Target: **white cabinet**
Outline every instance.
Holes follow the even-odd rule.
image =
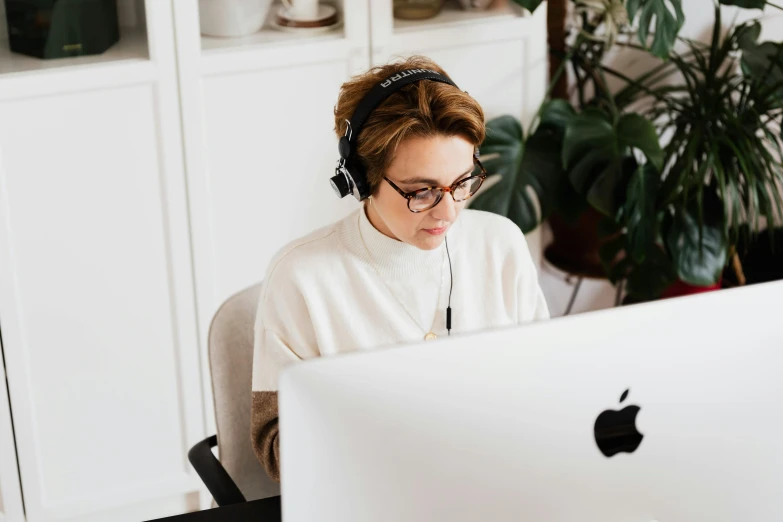
[[[325,34],[291,34],[268,28],[248,37],[227,39],[200,36],[198,0],[119,0],[125,27],[120,43],[102,55],[45,62],[0,51],[0,322],[10,401],[0,393],[0,507],[7,522],[144,520],[202,507],[209,502],[185,458],[190,445],[215,432],[206,341],[211,316],[225,297],[261,279],[273,254],[290,240],[337,220],[358,207],[354,199],[337,199],[328,185],[337,157],[333,110],[341,84],[353,75],[397,56],[418,53],[432,57],[484,106],[488,118],[510,112],[528,121],[543,95],[546,71],[545,11],[530,16],[507,0],[486,12],[465,13],[451,0],[437,18],[416,23],[392,20],[390,0],[343,0],[337,4],[343,24]]]
[[[353,206],[335,198],[328,184],[336,159],[333,109],[341,83],[369,66],[368,2],[364,0],[345,0],[339,6],[344,26],[324,35],[294,35],[266,27],[251,37],[226,40],[200,36],[197,0],[182,0],[175,3],[184,134],[200,332],[204,347],[211,317],[221,302],[233,293],[262,279],[267,265],[276,251],[288,241],[345,216]],[[210,431],[214,431],[211,400],[208,396],[206,418]],[[204,391],[210,396],[209,374],[204,372]],[[206,348],[202,352],[202,366],[207,369]]]
[[[202,437],[204,429],[185,186],[179,114],[171,3],[160,0],[146,1],[146,23],[126,32],[118,45],[103,55],[45,62],[31,58],[3,55],[0,68],[0,321],[24,503],[28,522],[71,520],[138,520],[143,517],[128,510],[136,504],[151,503],[196,490],[200,483],[186,461],[186,449]]]

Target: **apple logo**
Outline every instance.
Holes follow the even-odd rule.
[[[611,457],[620,452],[632,453],[638,448],[643,438],[643,434],[638,431],[636,425],[636,417],[640,410],[639,406],[626,406],[621,410],[605,410],[597,417],[594,428],[595,440],[600,451],[607,457]],[[626,389],[619,400],[621,404],[627,397],[630,389]]]

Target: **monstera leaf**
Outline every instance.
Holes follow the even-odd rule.
[[[566,168],[571,183],[578,192],[586,197],[589,203],[598,210],[609,216],[615,216],[621,196],[620,189],[624,186],[627,176],[638,168],[631,151],[635,149],[641,151],[656,170],[661,171],[663,164],[663,155],[655,129],[651,122],[636,114],[625,114],[613,124],[604,112],[596,109],[588,109],[568,122],[563,145],[563,163]]]
[[[515,3],[526,9],[532,13],[543,3],[543,0],[514,0]]]
[[[742,8],[757,9],[761,9],[763,10],[766,4],[766,0],[720,0],[720,3],[724,5],[730,5],[737,6]]]
[[[684,209],[680,209],[666,226],[666,244],[673,261],[678,277],[689,284],[705,286],[713,284],[717,281],[726,263],[727,255],[727,245],[724,230],[724,219],[723,204],[713,189],[704,189],[700,212],[698,200],[694,197]]]
[[[655,24],[653,41],[649,49],[654,54],[663,59],[667,59],[673,47],[679,32],[684,23],[685,19],[680,0],[628,0],[626,7],[631,21],[639,17],[638,35],[642,45],[648,48],[648,35],[650,26],[654,19]]]
[[[658,298],[666,288],[676,281],[676,274],[672,266],[672,261],[662,248],[655,248],[650,250],[644,261],[633,268],[630,272],[627,279],[627,290],[629,294],[635,297],[645,299]]]
[[[743,73],[752,78],[765,81],[767,84],[778,85],[783,77],[783,43],[769,42],[757,43],[761,32],[761,25],[755,21],[738,27],[736,31],[738,43],[743,52],[741,61]]]
[[[778,103],[783,102],[783,43],[769,42],[757,43],[761,28],[758,22],[737,27],[737,40],[742,52],[741,66],[744,75],[754,81],[756,86],[760,86],[763,93],[767,96],[774,96]]]
[[[541,121],[535,132],[525,142],[521,125],[517,119],[511,116],[503,116],[487,122],[487,136],[481,147],[482,162],[490,175],[499,175],[502,179],[470,200],[470,207],[503,215],[515,222],[524,233],[532,230],[552,212],[565,179],[560,158],[564,129],[574,114],[573,108],[566,101],[556,100],[546,104],[542,110]]]
[[[753,21],[751,22],[739,25],[735,30],[735,32],[740,49],[745,50],[752,50],[756,45],[761,33],[761,24],[757,21]]]

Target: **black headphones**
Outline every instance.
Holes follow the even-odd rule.
[[[340,138],[338,146],[340,158],[330,183],[336,194],[342,198],[352,193],[359,202],[370,196],[370,189],[366,174],[354,152],[358,136],[370,113],[392,94],[406,85],[421,80],[431,80],[449,84],[458,87],[448,77],[428,69],[408,69],[400,72],[388,78],[371,89],[363,98],[358,105],[346,129],[345,135]]]
[[[344,136],[340,138],[338,146],[340,158],[330,183],[336,194],[341,198],[351,194],[359,201],[366,199],[370,196],[369,184],[365,172],[358,159],[353,154],[358,135],[370,113],[392,94],[406,85],[421,80],[434,80],[457,87],[448,77],[428,69],[411,69],[401,71],[385,80],[371,89],[368,94],[362,98],[349,122]],[[447,237],[444,238],[449,262],[450,284],[446,320],[447,331],[450,336],[452,320],[450,303],[453,287],[453,275]]]

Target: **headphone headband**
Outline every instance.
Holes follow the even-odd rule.
[[[338,147],[340,158],[335,172],[335,176],[331,178],[331,185],[340,198],[352,193],[360,201],[369,197],[369,185],[362,168],[353,156],[354,145],[363,126],[372,111],[391,95],[407,85],[422,80],[432,80],[448,84],[457,87],[451,79],[435,71],[427,69],[407,69],[394,74],[375,86],[362,98],[348,124],[345,135],[340,139]]]
[[[350,140],[350,145],[354,144],[358,135],[366,120],[374,109],[378,107],[385,99],[405,86],[420,80],[426,79],[446,83],[457,87],[450,79],[434,71],[426,69],[410,69],[398,73],[388,78],[371,89],[358,105],[350,121],[352,136]]]

